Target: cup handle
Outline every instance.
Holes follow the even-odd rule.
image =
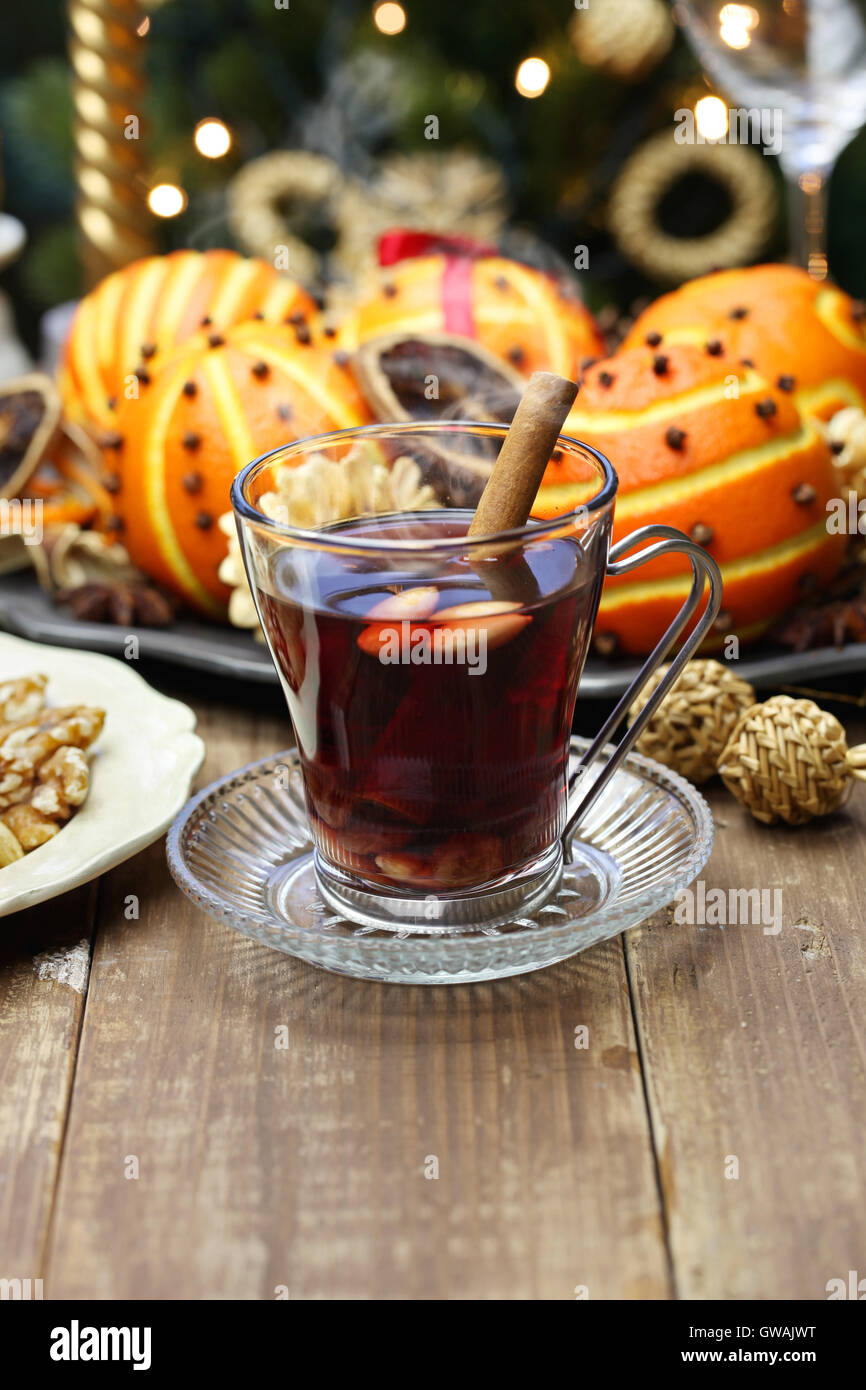
[[[709,599],[704,613],[672,662],[670,667],[583,797],[571,812],[562,837],[567,857],[576,829],[646,725],[715,621],[721,605],[722,577],[718,565],[703,549],[675,528],[659,524],[639,528],[610,548],[606,573],[615,576],[625,574],[662,555],[678,553],[688,556],[692,567],[692,586],[686,601],[584,754],[569,781],[569,798],[617,728],[637,695],[661,663],[684,627],[699,606],[708,582]],[[626,558],[622,558],[638,544],[649,539],[657,542]]]

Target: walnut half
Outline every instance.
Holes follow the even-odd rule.
[[[101,731],[105,716],[102,710],[81,706],[53,709],[40,707],[31,715],[0,726],[0,868],[52,838],[86,798],[89,786],[89,768],[85,750],[89,748]],[[21,680],[0,706],[0,712],[31,709],[38,693],[44,693],[45,677],[34,677]],[[0,687],[0,702],[6,689],[15,682]]]
[[[47,678],[43,673],[0,682],[0,736],[2,736],[3,726],[31,718],[43,708]]]

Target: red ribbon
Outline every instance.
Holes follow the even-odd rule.
[[[480,257],[499,255],[498,248],[494,245],[466,237],[450,236],[395,227],[380,236],[378,247],[379,266],[387,267],[404,260],[424,255],[443,254],[445,259],[442,281],[442,311],[445,331],[460,336],[475,337],[475,327],[472,312],[471,278],[473,261]]]
[[[403,228],[392,228],[381,235],[378,245],[378,260],[381,267],[390,266],[402,260],[430,254],[443,253],[447,255],[474,258],[499,255],[498,247],[469,237],[454,236]]]

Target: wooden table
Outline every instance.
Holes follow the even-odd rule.
[[[824,1299],[827,1280],[866,1270],[866,1030],[863,1007],[866,978],[866,791],[856,792],[846,812],[801,832],[757,827],[720,787],[712,790],[718,844],[703,876],[707,887],[782,888],[784,926],[776,936],[758,926],[698,927],[674,924],[670,908],[627,935],[542,972],[492,984],[437,988],[382,986],[332,975],[262,947],[205,917],[173,888],[160,843],[86,888],[0,923],[0,1276],[44,1278],[44,1297],[244,1299],[299,1298]],[[197,686],[161,675],[155,683],[195,704],[209,752],[202,783],[291,741],[274,693]],[[33,957],[87,940],[92,954],[86,992],[38,976]],[[836,706],[855,741],[866,733],[855,705]],[[141,901],[138,921],[126,916],[130,894]]]

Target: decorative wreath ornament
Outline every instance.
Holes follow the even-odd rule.
[[[251,161],[239,170],[229,184],[227,212],[230,229],[247,254],[259,256],[273,264],[277,248],[283,246],[288,248],[288,269],[294,278],[308,283],[317,277],[316,253],[293,231],[289,209],[295,207],[313,208],[329,222],[337,221],[337,196],[343,191],[344,179],[337,165],[326,157],[302,151],[275,151]]]
[[[483,240],[497,240],[509,213],[504,177],[496,164],[462,149],[449,152],[390,156],[382,162],[377,180],[369,186],[345,175],[332,159],[302,151],[275,151],[251,161],[235,175],[228,189],[228,221],[233,234],[245,251],[273,262],[277,246],[287,246],[291,276],[307,284],[318,276],[318,256],[293,229],[305,209],[334,230],[336,243],[330,257],[336,269],[353,278],[374,263],[377,239],[386,229],[397,226],[461,234]]]
[[[760,155],[743,145],[683,145],[675,143],[671,133],[666,130],[651,137],[629,158],[614,186],[608,210],[608,225],[625,256],[651,278],[676,283],[705,274],[719,267],[745,264],[757,258],[772,234],[776,213],[773,180]],[[731,216],[713,232],[699,237],[678,237],[665,232],[658,222],[658,211],[665,194],[684,177],[695,172],[715,180],[725,188],[732,205]]]

